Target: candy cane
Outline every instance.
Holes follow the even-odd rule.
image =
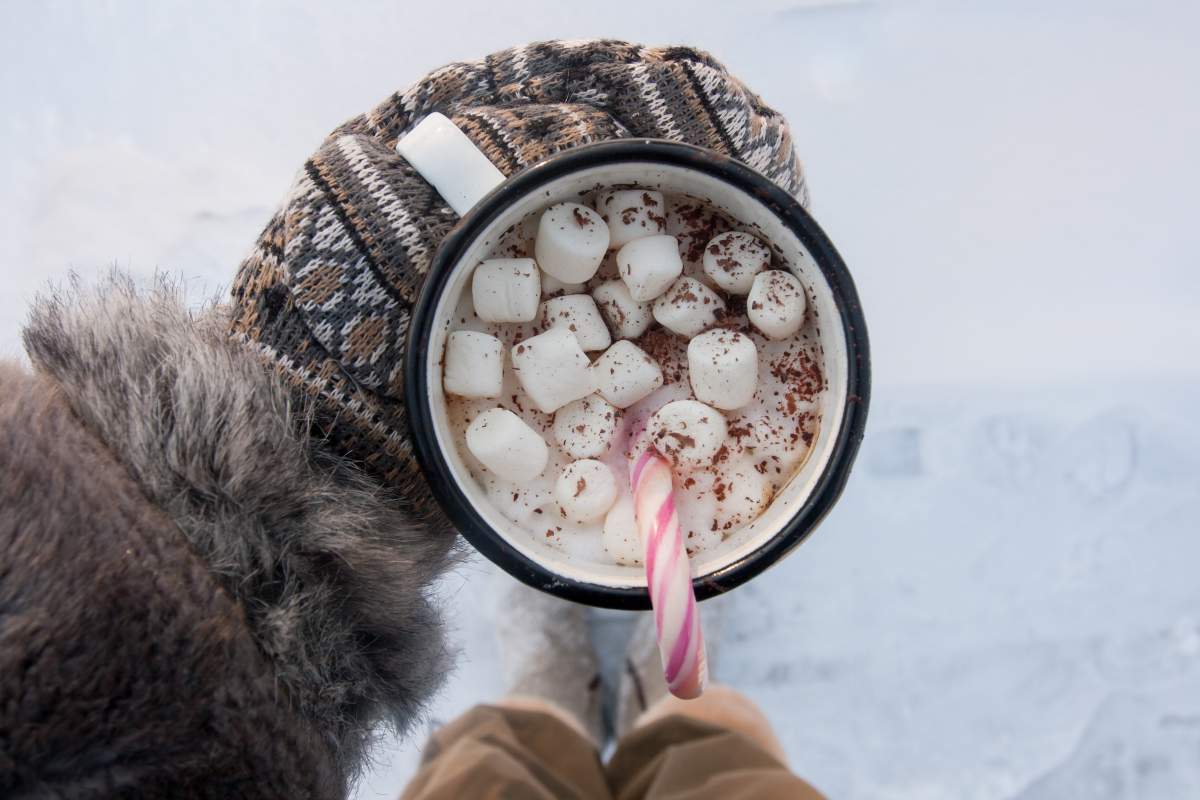
[[[707,681],[706,655],[697,605],[692,587],[690,567],[674,502],[671,468],[663,458],[651,449],[638,456],[631,473],[631,480],[638,531],[644,548],[647,583],[656,623],[658,644],[668,688],[673,695],[686,700],[700,696]]]

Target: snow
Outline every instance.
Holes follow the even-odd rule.
[[[1040,385],[1016,391],[942,388],[910,391],[903,402],[879,406],[855,475],[836,513],[789,559],[731,595],[714,660],[715,676],[748,692],[771,715],[796,771],[835,798],[1121,798],[1178,798],[1200,791],[1200,586],[1196,578],[1196,520],[1200,515],[1200,426],[1192,415],[1200,400],[1200,383],[1160,381],[1149,396],[1118,400],[1126,386],[1098,383],[1075,387]],[[491,570],[476,564],[469,575],[448,578],[467,667],[439,700],[434,719],[446,720],[499,687],[482,667],[496,661],[496,644],[470,590]],[[358,797],[388,797],[419,758],[419,737],[392,752]],[[605,612],[602,628],[623,615]]]
[[[462,5],[224,2],[190,13],[168,4],[26,4],[10,9],[0,35],[5,116],[0,122],[0,355],[19,355],[19,326],[33,292],[73,270],[91,278],[114,262],[142,276],[160,269],[185,276],[196,299],[221,291],[305,157],[328,130],[436,66],[539,37],[601,35],[702,46],[717,55],[791,120],[820,221],[854,271],[871,328],[876,383],[867,440],[845,496],[815,536],[787,560],[732,595],[715,662],[717,677],[744,689],[769,711],[796,770],[835,798],[1087,798],[1152,800],[1200,795],[1200,422],[1199,227],[1195,223],[1200,106],[1191,101],[1200,55],[1191,41],[1200,8],[1187,2],[820,2],[666,3],[567,4],[521,0],[477,26]],[[495,591],[494,569],[476,559],[446,578],[441,587],[463,658],[435,705],[431,725],[501,692],[496,641],[477,595]],[[405,743],[386,741],[357,797],[393,797],[416,764],[423,731]],[[601,613],[594,634],[611,662],[627,617]]]

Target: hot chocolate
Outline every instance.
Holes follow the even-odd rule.
[[[475,270],[454,314],[441,364],[450,424],[465,463],[491,503],[521,531],[585,563],[639,564],[642,557],[630,502],[629,461],[651,445],[673,466],[678,512],[689,552],[703,552],[759,517],[804,462],[821,423],[818,401],[826,386],[809,292],[772,244],[701,199],[624,186],[598,189],[582,203],[560,203],[538,210],[510,228]]]

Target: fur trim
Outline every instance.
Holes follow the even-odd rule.
[[[247,350],[227,338],[219,307],[194,316],[186,311],[178,289],[161,278],[151,290],[139,293],[129,278],[115,274],[95,291],[73,290],[36,302],[23,338],[34,365],[56,379],[77,415],[115,452],[148,496],[173,519],[228,592],[240,602],[257,643],[275,665],[277,680],[298,710],[319,728],[344,770],[352,774],[360,768],[373,727],[384,721],[405,732],[448,670],[449,661],[439,618],[429,601],[429,584],[447,567],[454,535],[416,524],[404,499],[392,494],[309,437],[311,414]]]
[[[244,614],[164,512],[153,505],[108,448],[80,423],[53,379],[0,361],[0,640],[0,798],[170,798],[262,800],[346,797],[346,777],[317,727],[279,699],[281,693],[272,664],[254,640]]]

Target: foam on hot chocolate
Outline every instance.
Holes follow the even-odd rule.
[[[457,337],[445,363],[448,414],[465,463],[498,511],[529,535],[585,563],[641,563],[636,531],[629,527],[629,460],[645,446],[654,446],[674,467],[677,508],[690,553],[713,548],[758,517],[804,462],[820,423],[817,400],[825,387],[815,320],[806,311],[807,291],[767,242],[702,200],[647,190],[599,190],[593,202],[597,217],[565,204],[537,211],[509,229],[486,259],[532,259],[542,279],[538,314],[528,314],[529,263],[508,261],[488,266],[479,296],[487,301],[484,316],[517,320],[492,322],[480,317],[468,291],[460,299],[450,330],[486,334],[494,339]],[[546,442],[546,460],[523,470],[510,461],[532,451],[530,434]],[[541,249],[559,260],[549,268],[537,263],[539,226],[556,236]],[[599,256],[604,232],[595,230],[598,218],[611,227],[607,255]],[[503,360],[499,394],[494,393],[497,349]],[[487,427],[473,423],[495,408],[512,415],[489,415]],[[512,272],[513,286],[492,282]],[[769,301],[750,315],[749,301]]]

